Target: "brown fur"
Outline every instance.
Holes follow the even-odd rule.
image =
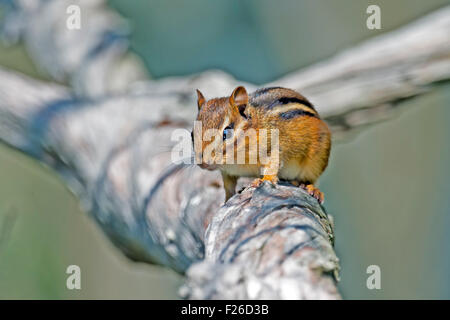
[[[327,166],[331,145],[331,135],[327,125],[319,117],[318,113],[307,99],[295,91],[285,88],[272,88],[260,89],[249,96],[243,87],[237,87],[230,97],[212,99],[207,101],[198,90],[199,113],[196,119],[202,123],[194,128],[194,148],[197,159],[203,155],[200,165],[204,168],[212,170],[217,169],[221,170],[226,191],[226,200],[233,195],[238,176],[251,176],[258,177],[252,185],[257,186],[264,181],[275,183],[280,179],[296,182],[304,187],[310,194],[323,201],[323,194],[313,185]],[[264,165],[256,150],[251,150],[249,143],[250,139],[242,139],[238,129],[250,134],[252,128],[256,134],[255,138],[258,146],[261,138],[261,129],[279,129],[279,163],[275,166],[276,160]],[[207,129],[216,129],[217,136],[209,141],[203,141],[202,137]],[[230,126],[235,130],[232,138],[223,140],[222,130]],[[238,152],[245,150],[245,164],[235,164]],[[299,114],[292,117],[282,117],[286,112],[293,111]],[[218,151],[210,154],[204,151],[217,145]],[[227,152],[227,145],[234,144],[234,152]],[[268,174],[261,174],[261,170],[276,169]],[[256,159],[256,163],[249,163],[252,156]],[[268,143],[269,150],[272,142],[269,134]],[[233,160],[234,164],[227,162]]]

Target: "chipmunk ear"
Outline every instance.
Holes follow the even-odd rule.
[[[242,86],[238,86],[240,87],[235,88],[229,99],[231,105],[237,107],[239,112],[243,117],[247,118],[247,117],[244,112],[246,107],[248,103],[248,95],[246,89]]]
[[[202,106],[205,102],[206,101],[202,93],[197,89],[196,89],[198,100],[197,98],[198,110],[200,110]]]

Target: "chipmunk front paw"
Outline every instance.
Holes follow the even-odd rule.
[[[265,176],[262,178],[258,178],[253,181],[250,186],[250,187],[254,187],[257,188],[263,183],[266,181],[270,182],[272,185],[276,185],[278,182],[278,177],[276,176]]]
[[[323,204],[324,200],[324,194],[317,188],[314,185],[310,184],[300,184],[300,188],[304,189],[306,192],[318,200],[320,204]]]

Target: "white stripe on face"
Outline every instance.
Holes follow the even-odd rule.
[[[224,119],[223,123],[220,129],[207,129],[204,134],[203,137],[205,141],[209,141],[214,140],[207,145],[203,151],[204,160],[210,164],[222,164],[223,160],[223,141],[222,137],[223,135],[223,131],[230,123],[230,119],[228,115]],[[214,156],[211,155],[214,150]]]

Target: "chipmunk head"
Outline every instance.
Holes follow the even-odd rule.
[[[235,89],[229,97],[218,98],[206,100],[201,92],[197,89],[198,101],[198,114],[192,134],[196,162],[201,167],[209,170],[213,170],[219,168],[234,159],[239,144],[235,133],[244,130],[248,127],[249,115],[247,114],[248,96],[246,89],[241,86]]]

